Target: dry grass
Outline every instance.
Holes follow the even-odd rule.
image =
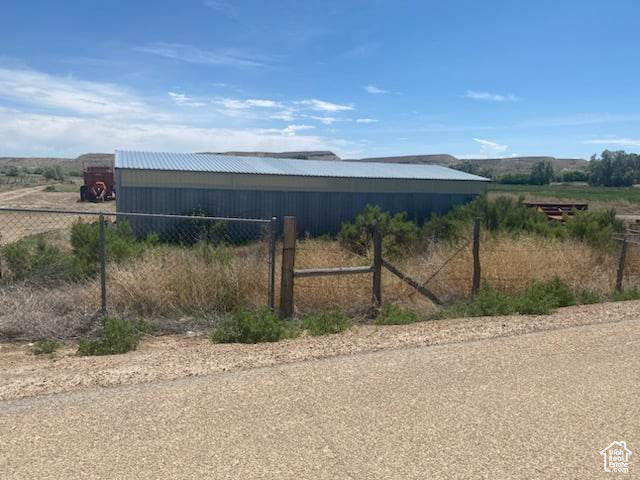
[[[190,317],[208,318],[237,307],[251,308],[267,303],[268,267],[266,245],[259,243],[247,246],[220,249],[206,248],[158,247],[147,250],[142,257],[119,265],[110,265],[108,273],[108,297],[110,311],[125,314],[136,314],[155,319],[164,330],[191,329],[194,323],[178,323]],[[515,291],[523,289],[530,280],[559,277],[577,291],[587,289],[605,295],[611,292],[615,281],[618,252],[602,252],[576,241],[545,240],[531,236],[517,237],[484,235],[481,245],[482,279],[500,290]],[[83,285],[70,285],[52,289],[40,290],[23,286],[11,286],[0,288],[0,338],[74,337],[91,328],[99,305],[97,280]],[[425,285],[446,302],[469,296],[472,262],[469,245],[453,246],[441,244],[393,262],[403,271]],[[372,275],[361,275],[306,278],[296,280],[295,303],[297,314],[341,308],[353,315],[363,316],[370,311]],[[337,242],[310,239],[297,242],[296,268],[328,267],[369,265],[372,260],[342,249]],[[423,315],[433,312],[435,306],[389,272],[383,271],[383,300],[408,306]],[[632,289],[640,273],[640,248],[633,246],[628,253],[625,286]],[[279,285],[279,257],[276,262],[276,292]]]
[[[579,241],[544,239],[533,236],[521,236],[516,239],[507,234],[498,236],[486,235],[482,238],[480,251],[482,280],[501,290],[514,292],[524,289],[532,279],[549,280],[557,276],[575,290],[588,289],[603,294],[609,293],[613,286],[617,258],[615,254],[597,250]],[[470,245],[455,247],[440,245],[435,247],[426,255],[418,256],[410,262],[405,262],[406,272],[418,279],[424,281],[430,278],[433,273],[438,272],[426,285],[445,300],[467,297],[470,293],[470,286],[472,274],[472,255]]]
[[[99,298],[97,285],[69,285],[54,289],[49,288],[39,289],[22,285],[16,285],[0,289],[0,337],[8,339],[71,338],[81,335],[93,329],[96,323]]]
[[[201,247],[191,249],[176,247],[162,247],[149,250],[139,259],[120,265],[112,265],[108,271],[109,287],[109,304],[119,311],[131,311],[150,316],[166,316],[186,314],[199,315],[209,312],[228,311],[237,307],[249,308],[266,303],[267,296],[267,260],[261,244],[234,249]]]
[[[549,240],[531,236],[514,237],[509,235],[495,236],[488,234],[481,239],[481,250],[482,280],[501,290],[510,291],[523,290],[532,279],[547,280],[557,276],[576,291],[589,290],[605,295],[611,292],[615,281],[617,262],[617,252],[602,252],[576,240]],[[455,246],[441,244],[430,247],[428,251],[411,254],[401,261],[392,262],[403,271],[433,291],[443,301],[448,302],[467,297],[470,293],[472,270],[472,256],[470,244]],[[352,311],[366,311],[369,305],[371,293],[371,275],[358,275],[345,277],[304,278],[296,281],[295,298],[297,311],[302,312],[340,307]],[[336,243],[313,240],[298,242],[296,262],[298,268],[368,265],[370,260],[341,250]],[[433,310],[434,306],[410,287],[385,270],[383,276],[383,300],[402,304],[426,313]],[[640,253],[637,248],[631,248],[627,257],[626,286],[631,288],[640,272]]]

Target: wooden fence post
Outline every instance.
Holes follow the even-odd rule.
[[[288,318],[293,315],[294,303],[294,268],[295,262],[296,234],[296,217],[292,216],[285,216],[283,220],[283,246],[282,263],[281,280],[280,303],[279,314],[281,318]]]
[[[480,218],[476,218],[474,222],[473,231],[473,246],[472,250],[473,254],[473,272],[471,293],[474,295],[479,291],[480,285],[481,270],[479,249],[480,245]]]
[[[373,280],[372,303],[374,310],[380,307],[382,303],[382,294],[381,292],[382,288],[381,284],[382,274],[382,266],[383,262],[382,253],[382,236],[378,227],[376,226],[373,232],[373,241],[374,253],[372,273],[373,273]]]
[[[621,246],[616,279],[616,284],[615,288],[617,292],[622,292],[623,283],[624,271],[626,260],[627,249],[628,245],[626,231],[623,237]]]

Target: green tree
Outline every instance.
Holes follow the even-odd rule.
[[[529,178],[530,184],[537,185],[547,185],[552,181],[554,177],[554,173],[552,165],[549,160],[541,160],[533,166]]]
[[[628,154],[623,151],[614,151],[604,150],[600,156],[592,155],[589,167],[589,181],[592,185],[603,186],[630,186],[639,181],[640,181],[640,156],[633,153]]]
[[[64,173],[62,169],[58,164],[54,166],[49,166],[44,169],[43,174],[44,177],[49,180],[64,181]]]

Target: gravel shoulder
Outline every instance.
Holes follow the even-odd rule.
[[[121,385],[136,384],[194,376],[200,376],[218,372],[240,370],[388,349],[462,342],[593,324],[610,323],[640,318],[640,300],[564,308],[549,316],[513,316],[452,319],[425,322],[401,326],[358,326],[341,334],[318,337],[305,337],[274,343],[251,345],[215,345],[206,338],[178,336],[145,337],[138,350],[124,355],[101,357],[79,357],[75,355],[76,345],[67,345],[51,356],[33,356],[27,343],[0,343],[0,400],[4,400]]]

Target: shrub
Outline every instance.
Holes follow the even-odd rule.
[[[51,354],[55,352],[60,346],[60,343],[54,340],[46,339],[42,339],[37,341],[36,341],[32,347],[32,352],[34,355]]]
[[[231,315],[224,319],[218,327],[213,332],[211,336],[211,340],[216,343],[248,343],[275,342],[282,339],[295,337],[298,333],[293,325],[289,322],[281,319],[266,307],[255,310],[235,310]]]
[[[582,305],[599,303],[601,301],[601,297],[598,293],[591,290],[580,290],[576,296],[577,302],[579,304],[584,304]]]
[[[192,219],[186,219],[177,223],[170,228],[163,234],[162,239],[168,243],[176,243],[181,245],[190,246],[202,243],[217,245],[230,242],[230,238],[228,230],[228,222],[199,219],[197,218],[210,216],[205,210],[199,209],[195,210],[184,214],[195,217]]]
[[[55,185],[47,185],[44,189],[43,191],[46,192],[57,192],[58,190]]]
[[[530,183],[530,175],[524,174],[519,174],[516,173],[512,174],[507,174],[502,176],[497,179],[497,183],[503,184],[518,185],[526,185]]]
[[[467,204],[457,206],[444,215],[434,214],[423,228],[423,233],[426,237],[455,243],[468,237],[468,232],[475,217],[482,218],[483,228],[494,233],[506,231],[513,234],[532,233],[545,238],[555,238],[559,239],[572,238],[585,242],[597,248],[610,248],[613,244],[611,234],[620,229],[620,222],[616,220],[615,210],[601,211],[581,211],[568,218],[564,224],[549,221],[545,214],[524,205],[523,198],[515,200],[509,197],[501,196],[492,201],[483,196]]]
[[[640,300],[640,290],[633,288],[635,289],[626,290],[619,292],[613,292],[611,299],[614,301]]]
[[[567,220],[566,227],[569,236],[576,239],[583,241],[597,248],[613,248],[615,244],[613,238],[613,234],[622,228],[621,222],[617,220],[615,210],[611,209],[602,211],[582,211]]]
[[[523,233],[534,233],[549,238],[565,236],[561,225],[549,222],[546,215],[524,205],[522,198],[516,201],[509,197],[501,196],[490,202],[484,195],[467,204],[457,206],[444,215],[434,214],[429,222],[425,224],[423,231],[425,235],[436,240],[441,240],[455,243],[467,237],[468,231],[475,217],[481,218],[485,229],[494,232],[506,231],[514,234]]]
[[[324,312],[306,315],[302,320],[302,328],[308,331],[310,335],[315,336],[338,333],[349,329],[352,325],[351,321],[341,310],[335,310],[331,312]]]
[[[528,310],[521,305],[519,308],[519,313],[537,313],[535,304],[546,304],[550,307],[546,310],[575,305],[576,299],[569,286],[557,277],[554,277],[552,280],[545,282],[533,280],[528,286],[521,298],[521,304],[524,302],[529,305]]]
[[[73,250],[73,272],[75,277],[80,278],[90,277],[97,273],[99,267],[101,255],[99,236],[99,222],[89,223],[79,222],[73,225],[71,233],[71,243]],[[107,223],[105,227],[105,237],[107,261],[121,262],[141,254],[146,246],[145,242],[141,242],[136,239],[129,224],[126,220],[120,220],[114,223]]]
[[[371,236],[376,226],[381,233],[383,240],[383,250],[386,255],[396,256],[405,251],[407,247],[415,243],[418,239],[419,230],[416,224],[408,220],[406,212],[398,213],[392,216],[389,212],[383,212],[379,206],[368,205],[363,213],[357,215],[353,223],[349,222],[343,222],[338,237],[341,244],[356,253],[363,255],[367,254],[371,247]]]
[[[4,174],[9,177],[16,177],[20,175],[20,170],[18,167],[14,166],[9,166],[5,169]]]
[[[589,182],[589,177],[588,172],[579,170],[573,170],[571,171],[566,171],[561,174],[559,178],[562,182],[566,183],[575,182]]]
[[[50,180],[63,181],[64,179],[64,174],[62,168],[58,165],[53,166],[49,166],[44,169],[42,174],[46,179]]]
[[[122,354],[136,349],[143,331],[144,324],[137,324],[122,318],[109,316],[103,318],[98,340],[81,340],[78,349],[77,354],[82,356],[101,355]]]
[[[414,323],[418,321],[418,317],[414,311],[407,309],[395,304],[385,304],[373,322],[377,325],[402,325]]]
[[[441,316],[448,317],[465,317],[488,316],[507,315],[516,313],[517,309],[516,302],[512,296],[494,289],[491,285],[485,284],[480,289],[476,295],[468,301],[461,303],[452,305],[447,307],[441,311]]]
[[[447,307],[439,315],[446,317],[466,317],[507,315],[519,313],[526,314],[545,315],[560,307],[575,305],[576,299],[569,286],[556,277],[546,282],[532,280],[523,292],[512,294],[501,292],[489,285],[483,285],[476,296],[468,301]]]
[[[51,244],[41,235],[26,237],[10,244],[3,248],[4,257],[12,273],[15,280],[23,280],[28,279],[47,284],[68,278],[70,270],[69,258],[61,249]]]

